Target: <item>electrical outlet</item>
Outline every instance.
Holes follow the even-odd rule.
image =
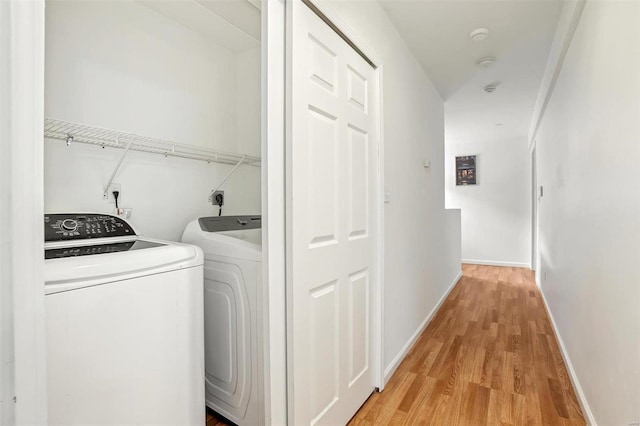
[[[115,198],[112,193],[117,190],[120,194],[119,195],[119,201],[120,203],[122,194],[121,189],[121,184],[117,183],[112,183],[108,188],[106,193],[104,194],[103,195],[103,200],[108,200],[109,203],[114,204],[115,204]]]
[[[212,197],[212,203],[215,205],[219,206],[223,206],[224,204],[224,191],[215,191]]]

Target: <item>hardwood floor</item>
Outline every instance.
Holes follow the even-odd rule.
[[[209,408],[207,408],[206,411],[206,426],[229,426],[233,424],[227,421],[227,420],[220,416]]]
[[[506,425],[584,425],[585,421],[567,372],[551,325],[540,294],[534,282],[533,272],[527,269],[468,265],[463,265],[463,276],[393,376],[382,393],[374,393],[351,421],[350,425]]]

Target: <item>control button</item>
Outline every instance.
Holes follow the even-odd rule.
[[[62,222],[61,227],[63,230],[72,232],[76,230],[78,226],[78,224],[75,220],[71,219],[67,219]]]

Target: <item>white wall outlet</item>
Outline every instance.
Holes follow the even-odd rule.
[[[119,203],[121,202],[121,198],[122,194],[121,189],[121,184],[117,183],[112,183],[108,188],[106,193],[103,194],[103,200],[108,200],[109,203],[114,204],[115,204],[115,199],[112,192],[116,191],[120,192],[119,199]]]
[[[215,191],[212,195],[212,204],[216,206],[222,206],[224,205],[225,197],[225,192],[222,190],[217,190],[219,191]]]

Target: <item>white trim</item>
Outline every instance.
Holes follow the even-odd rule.
[[[483,265],[494,266],[513,267],[530,268],[532,264],[525,262],[519,262],[497,261],[488,260],[468,259],[462,259],[462,263],[465,264]]]
[[[376,380],[378,391],[382,391],[385,387],[384,370],[384,362],[385,342],[384,335],[385,313],[384,299],[385,283],[385,249],[384,226],[385,222],[384,215],[385,210],[384,201],[385,196],[384,181],[384,137],[383,102],[383,81],[384,65],[379,61],[376,75],[378,90],[377,109],[379,127],[378,128],[378,199],[377,203],[379,207],[378,212],[377,240],[378,242],[378,274],[377,278],[378,286],[378,293],[376,299],[377,307],[378,311],[377,322],[374,326],[378,331],[378,350],[376,362],[377,368]]]
[[[1,61],[0,78],[2,97],[0,101],[0,128],[2,132],[0,164],[0,219],[4,227],[0,232],[0,256],[2,311],[2,402],[0,406],[0,423],[47,425],[46,353],[44,317],[43,204],[44,47],[44,0],[0,2],[0,44],[7,61]]]
[[[463,272],[461,270],[451,283],[443,295],[431,311],[419,326],[413,334],[385,369],[384,378],[385,383],[387,383],[415,344],[417,340],[433,318],[462,276]]]
[[[285,23],[284,27],[285,43],[284,54],[285,58],[284,87],[284,95],[285,113],[283,122],[285,135],[283,143],[284,149],[284,183],[285,195],[284,208],[285,230],[285,277],[283,283],[285,290],[286,348],[287,404],[287,424],[294,422],[295,414],[294,400],[293,359],[293,339],[292,314],[293,299],[291,278],[293,274],[293,266],[290,260],[292,256],[292,233],[291,220],[292,210],[290,201],[292,197],[291,173],[292,165],[292,152],[288,149],[292,136],[292,126],[288,121],[292,114],[292,80],[291,69],[293,42],[291,35],[293,30],[293,0],[284,0],[285,14]]]
[[[535,138],[541,122],[553,92],[567,53],[585,5],[586,0],[564,1],[563,6],[550,50],[544,75],[542,79],[531,122],[528,138],[530,146]]]
[[[262,257],[264,298],[263,303],[264,315],[264,408],[266,425],[287,425],[286,297],[285,290],[286,268],[285,245],[285,165],[284,160],[285,138],[285,0],[262,0],[262,94],[262,154],[262,218],[263,246]]]
[[[577,394],[580,405],[589,425],[593,426],[597,426],[597,424],[581,386],[568,354],[561,335],[560,334],[553,315],[548,305],[544,292],[538,283],[537,283],[547,312],[551,320],[552,325],[560,347],[562,356],[566,367],[567,367],[572,384]]]
[[[537,169],[536,144],[534,139],[529,153],[530,177],[530,192],[529,196],[530,206],[530,241],[531,245],[530,256],[531,269],[535,271],[537,268],[537,235],[536,231],[537,227]]]

